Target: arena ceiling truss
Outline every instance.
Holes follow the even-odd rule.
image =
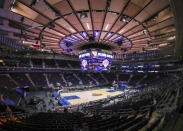
[[[102,43],[107,44],[113,47],[113,51],[119,54],[127,54],[135,52],[154,50],[161,50],[161,48],[174,46],[175,36],[174,17],[169,4],[168,0],[15,0],[10,9],[14,15],[17,15],[17,19],[11,19],[9,25],[14,28],[21,29],[21,32],[15,32],[16,36],[21,35],[23,38],[23,44],[30,46],[35,42],[35,37],[40,37],[45,49],[51,49],[58,53],[73,54],[78,54],[80,46],[87,44],[93,40],[98,44]]]

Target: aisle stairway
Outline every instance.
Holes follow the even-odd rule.
[[[25,74],[25,75],[29,81],[32,85],[34,88],[35,86],[35,84],[32,80],[29,74]]]
[[[16,85],[18,86],[18,82],[12,78],[9,74],[6,74],[9,79]]]
[[[97,86],[99,86],[99,82],[89,74],[86,75],[93,80],[94,81],[95,81]]]
[[[101,73],[100,74],[105,81],[107,85],[109,83],[108,79]]]
[[[144,75],[139,81],[137,81],[136,85],[140,84],[140,81],[141,83],[144,79],[148,77],[148,75]]]
[[[77,76],[74,72],[73,75],[79,82],[79,84],[83,85],[81,84],[83,84],[82,80],[78,77],[78,74]]]
[[[60,74],[62,79],[66,86],[67,86],[67,83],[66,79],[65,79],[63,74]]]
[[[47,74],[43,74],[46,80],[47,85],[49,88],[50,84],[50,83],[48,79]]]

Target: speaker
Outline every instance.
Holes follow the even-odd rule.
[[[68,47],[72,46],[72,43],[68,42],[66,42],[66,46]]]
[[[94,41],[95,39],[93,35],[89,35],[89,41]]]
[[[121,46],[123,42],[121,41],[123,40],[120,40],[116,42],[118,46]]]

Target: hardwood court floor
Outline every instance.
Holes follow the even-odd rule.
[[[106,98],[109,96],[114,96],[119,95],[124,93],[120,91],[111,92],[107,92],[108,90],[112,90],[110,89],[97,89],[95,90],[84,91],[74,92],[63,93],[62,92],[61,97],[70,96],[77,96],[81,99],[76,99],[66,100],[72,105],[73,105],[85,103],[91,101],[93,101]],[[99,96],[95,96],[91,95],[94,93],[98,94],[102,94]]]

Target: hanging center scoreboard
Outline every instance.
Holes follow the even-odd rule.
[[[109,70],[111,68],[112,58],[112,51],[105,50],[101,49],[86,49],[88,50],[83,50],[79,52],[79,57],[81,64],[81,70]]]

